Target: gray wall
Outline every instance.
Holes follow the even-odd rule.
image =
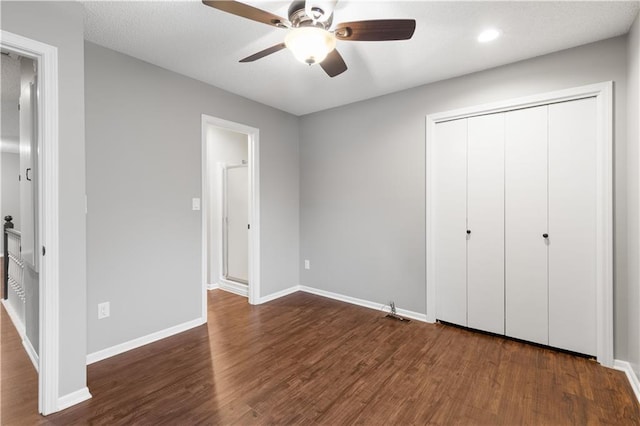
[[[629,288],[627,301],[628,313],[628,354],[626,359],[630,362],[636,374],[640,374],[640,275],[639,271],[640,257],[640,208],[639,204],[640,190],[640,107],[640,13],[636,18],[628,37],[628,64],[627,68],[628,78],[628,128],[627,132],[628,212],[628,241],[628,278]]]
[[[85,252],[86,230],[84,203],[85,185],[84,102],[84,76],[83,17],[82,6],[74,2],[12,2],[2,1],[1,29],[58,47],[59,103],[59,218],[60,292],[59,391],[62,396],[86,387],[86,256]],[[48,247],[51,251],[57,248]]]
[[[261,295],[267,295],[297,284],[299,256],[299,207],[298,119],[293,116],[91,43],[85,43],[87,184],[88,197],[87,242],[88,268],[88,349],[90,353],[186,322],[200,318],[202,281],[201,212],[191,210],[191,198],[201,196],[201,115],[205,114],[255,127],[260,129],[260,169],[262,282]],[[97,321],[97,303],[111,302],[111,317]]]
[[[218,169],[218,163],[225,163],[231,165],[242,164],[243,160],[248,162],[248,139],[247,135],[215,127],[210,125],[207,130],[208,177],[209,189],[208,200],[202,200],[209,202],[208,239],[208,279],[207,284],[218,284],[222,272],[220,262],[220,241],[222,237],[220,233],[220,188],[220,173]]]
[[[301,284],[383,304],[393,299],[399,307],[421,313],[426,312],[425,275],[425,116],[432,113],[610,80],[615,81],[615,272],[615,320],[616,356],[626,360],[627,313],[626,306],[628,292],[626,247],[627,185],[626,162],[626,67],[627,45],[624,36],[429,85],[301,117],[301,259],[311,259],[311,270],[301,269]]]

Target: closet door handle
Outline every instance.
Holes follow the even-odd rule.
[[[471,234],[471,230],[466,230],[466,234],[469,235]]]
[[[549,235],[547,233],[543,233],[545,234],[542,234],[543,238],[547,239]]]

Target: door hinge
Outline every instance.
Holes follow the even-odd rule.
[[[45,246],[42,246],[42,256],[45,256],[46,252],[46,250]]]
[[[248,229],[250,229],[250,224],[248,224]]]

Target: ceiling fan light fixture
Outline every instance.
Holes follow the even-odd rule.
[[[285,42],[286,47],[293,53],[294,57],[300,61],[309,65],[322,62],[330,52],[334,50],[336,46],[336,40],[335,35],[324,29],[319,27],[307,26],[309,27],[300,27],[292,29],[286,37]]]

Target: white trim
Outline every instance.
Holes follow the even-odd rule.
[[[40,354],[38,411],[45,415],[58,411],[59,406],[59,278],[58,159],[58,51],[55,47],[2,30],[0,34],[0,46],[13,51],[23,56],[34,58],[38,65],[39,85],[38,131],[39,138],[38,145],[40,154],[38,158],[39,176],[39,187],[38,202],[40,207],[38,217],[39,243],[47,248],[47,255],[40,258],[39,342]]]
[[[218,229],[217,248],[217,261],[219,276],[224,278],[224,238],[223,236],[225,232],[224,221],[224,197],[222,193],[223,189],[224,183],[222,182],[225,176],[224,167],[224,163],[217,161],[215,173],[217,174],[216,179],[218,183],[218,187],[215,192],[216,198],[216,202],[217,218],[219,219],[215,225]],[[208,193],[212,193],[210,189]]]
[[[206,292],[208,287],[207,282],[207,266],[209,261],[208,257],[207,242],[208,233],[209,199],[210,190],[209,179],[210,167],[208,159],[207,140],[207,127],[212,126],[245,134],[248,136],[248,163],[250,204],[249,224],[250,222],[248,265],[248,303],[253,304],[259,304],[261,275],[260,264],[260,199],[259,162],[260,158],[259,151],[259,129],[242,124],[202,114],[202,127],[201,131],[202,143],[202,163],[201,167],[202,183],[202,197],[203,201],[202,218],[202,279],[203,285],[202,316],[206,319],[207,307]]]
[[[206,323],[206,318],[199,318],[178,325],[137,338],[131,340],[117,345],[88,354],[86,360],[87,365],[106,359],[143,346],[163,339],[199,326]]]
[[[201,197],[201,226],[202,230],[201,249],[201,277],[203,288],[201,304],[201,317],[206,319],[208,311],[207,308],[207,291],[209,287],[208,280],[208,266],[209,261],[208,256],[208,232],[209,198],[207,194],[209,194],[209,179],[207,166],[208,162],[207,135],[205,121],[203,116],[201,127],[201,186],[202,190]]]
[[[25,336],[22,341],[23,346],[33,365],[37,372],[39,369],[39,357],[37,353],[33,347],[32,344],[26,335]]]
[[[438,122],[448,121],[468,117],[590,97],[595,97],[597,104],[598,161],[597,178],[598,185],[597,214],[597,259],[596,263],[597,307],[597,360],[603,365],[609,367],[613,365],[613,206],[612,155],[613,136],[612,119],[612,105],[613,83],[610,81],[601,83],[477,106],[469,107],[451,111],[428,115],[426,119],[426,210],[425,220],[426,224],[427,316],[428,321],[434,322],[436,318],[436,295],[434,268],[434,241],[431,237],[433,226],[433,213],[432,192],[434,160],[432,153],[432,144],[435,139],[435,127]]]
[[[78,404],[93,397],[92,396],[89,391],[87,387],[78,390],[60,397],[57,402],[58,408],[59,410],[63,410],[72,406]]]
[[[26,329],[24,323],[20,319],[18,314],[13,307],[9,302],[8,299],[3,299],[1,302],[5,309],[14,326],[20,337],[20,338],[24,339],[26,335]]]
[[[364,307],[378,311],[389,312],[388,305],[357,298],[336,293],[303,285],[296,285],[258,299],[260,304],[269,302],[289,295],[298,291],[300,291],[343,302]],[[423,322],[428,322],[426,315],[416,312],[398,308],[396,310],[398,315]]]
[[[266,303],[291,294],[300,291],[300,286],[292,286],[292,287],[264,296],[259,299],[258,304],[261,304]]]
[[[250,166],[249,170],[250,200],[250,216],[249,216],[251,227],[249,245],[249,255],[248,259],[249,265],[249,293],[248,300],[250,304],[257,304],[260,298],[261,280],[260,232],[261,227],[260,216],[260,179],[259,130],[254,128],[252,133],[248,133],[249,143],[248,162]]]
[[[207,290],[209,291],[217,289],[221,288],[220,287],[219,283],[211,283],[207,284]]]
[[[640,404],[640,381],[638,377],[632,368],[629,362],[615,359],[614,361],[613,368],[617,370],[621,371],[625,373],[629,382],[638,401]]]
[[[301,285],[299,287],[300,291],[352,304],[380,311],[388,312],[386,309],[387,305],[361,299],[336,293]],[[412,311],[397,308],[396,311],[398,315],[420,321],[428,323],[426,315]]]
[[[219,288],[222,290],[236,294],[244,297],[248,297],[248,285],[239,283],[229,280],[225,279],[221,277],[220,279]]]

